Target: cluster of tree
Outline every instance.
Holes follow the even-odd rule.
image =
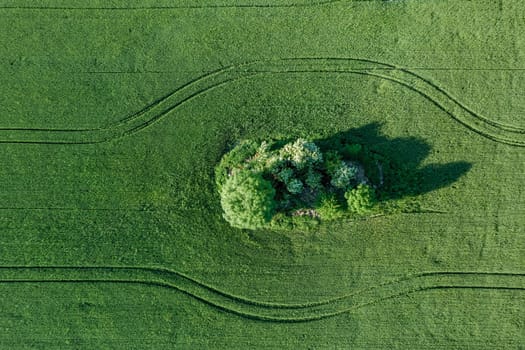
[[[377,202],[376,184],[371,180],[365,163],[370,163],[369,151],[362,144],[343,143],[331,148],[323,149],[314,142],[299,138],[291,142],[247,140],[240,142],[227,153],[223,157],[216,169],[216,181],[225,218],[233,227],[252,229],[267,227],[289,227],[289,223],[295,219],[312,222],[327,221],[354,215],[366,215],[372,213]],[[376,161],[372,167],[380,167]]]

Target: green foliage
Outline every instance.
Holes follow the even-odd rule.
[[[277,178],[284,183],[287,184],[292,180],[294,176],[294,172],[293,169],[289,168],[284,168],[277,174]]]
[[[307,216],[292,216],[291,219],[292,226],[294,230],[305,231],[307,231],[313,229],[319,225],[319,220],[316,218],[311,217]]]
[[[363,149],[362,145],[358,144],[347,144],[342,147],[342,148],[341,152],[344,157],[352,159],[356,159]]]
[[[337,219],[341,218],[344,214],[343,210],[341,205],[337,199],[334,194],[326,194],[321,196],[319,200],[318,204],[315,209],[319,215],[322,220],[328,221]]]
[[[375,191],[371,186],[359,185],[361,168],[365,169],[363,162],[368,167],[377,164],[377,160],[367,147],[341,139],[330,143],[323,147],[335,147],[322,150],[313,142],[300,138],[292,142],[264,141],[259,143],[252,141],[240,141],[237,146],[224,156],[216,170],[217,177],[216,181],[220,194],[225,219],[234,227],[254,229],[264,227],[296,227],[312,219],[318,223],[319,219],[326,221],[335,220],[344,216],[344,197],[351,212],[362,214],[369,212],[377,201]]]
[[[228,178],[224,184],[221,191],[221,204],[224,211],[223,216],[232,226],[239,228],[257,229],[265,226],[270,220],[273,214],[275,207],[275,191],[270,182],[264,179],[261,174],[243,171]]]
[[[342,157],[340,153],[336,150],[329,150],[324,153],[324,160],[323,164],[324,168],[329,175],[332,176],[338,168],[339,168],[342,161]]]
[[[304,188],[303,182],[298,179],[292,179],[287,183],[286,187],[289,192],[293,194],[298,194],[302,192]]]
[[[370,211],[374,206],[377,202],[375,191],[371,186],[364,184],[359,184],[356,188],[348,190],[345,194],[345,197],[347,201],[349,211],[359,214],[364,214]]]
[[[282,212],[277,212],[272,218],[269,224],[270,228],[275,229],[280,229],[289,230],[293,229],[293,224],[292,217],[289,216]]]
[[[250,140],[241,141],[232,149],[223,156],[219,164],[215,169],[215,179],[218,190],[220,192],[223,185],[229,176],[242,169],[242,164],[248,159],[254,156],[259,146],[257,142]]]
[[[263,140],[259,146],[256,151],[254,156],[250,160],[247,165],[247,168],[251,169],[257,172],[261,172],[268,169],[272,169],[277,168],[282,162],[280,161],[278,156],[271,151],[272,143]]]
[[[305,182],[307,186],[313,190],[318,190],[322,189],[322,175],[321,173],[310,168],[308,170]]]
[[[322,154],[319,148],[315,143],[307,141],[301,138],[299,138],[295,141],[287,144],[282,147],[279,153],[280,159],[288,161],[295,167],[300,170],[313,166],[322,162]]]
[[[281,197],[277,200],[276,209],[279,210],[285,210],[291,208],[293,205],[293,199],[291,194],[284,192],[286,193],[281,193],[279,197]]]
[[[331,181],[331,185],[339,189],[345,190],[352,186],[353,182],[356,180],[356,176],[358,172],[358,168],[354,165],[341,161],[340,165],[334,172]]]
[[[379,166],[379,161],[382,164],[386,164],[385,160],[381,158],[378,154],[371,152],[368,147],[364,147],[358,158],[360,163],[364,168],[368,178],[374,183],[380,183]],[[399,181],[402,179],[395,179],[395,181]]]

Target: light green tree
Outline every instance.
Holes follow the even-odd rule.
[[[263,178],[261,174],[248,171],[242,171],[228,178],[222,187],[220,194],[221,196],[221,204],[224,212],[223,217],[233,226],[239,228],[256,229],[265,226],[271,219],[275,209],[275,190],[269,181]]]

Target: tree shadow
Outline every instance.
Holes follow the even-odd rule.
[[[432,164],[421,166],[422,161],[430,154],[431,146],[421,138],[411,137],[389,138],[380,133],[381,123],[371,123],[361,127],[339,132],[329,137],[313,140],[322,150],[335,149],[342,149],[347,144],[362,144],[364,151],[358,160],[362,162],[373,184],[379,188],[380,199],[395,199],[423,194],[451,185],[471,169],[472,164],[464,161],[441,164]],[[362,156],[366,153],[370,156]]]

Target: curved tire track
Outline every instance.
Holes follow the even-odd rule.
[[[423,291],[439,289],[466,289],[511,290],[525,291],[525,273],[455,272],[425,272],[408,276],[334,298],[301,304],[290,304],[256,301],[225,292],[196,280],[182,273],[162,268],[108,266],[104,267],[58,266],[52,267],[6,266],[0,268],[0,284],[19,283],[70,283],[77,284],[108,283],[126,285],[135,284],[160,287],[176,290],[204,303],[229,313],[252,319],[276,322],[307,322],[332,317],[384,301]]]
[[[152,125],[174,110],[197,97],[229,83],[264,74],[335,73],[362,75],[390,81],[413,91],[428,100],[466,128],[481,136],[500,143],[525,148],[525,128],[499,123],[473,111],[442,88],[414,72],[389,64],[367,59],[351,58],[340,58],[306,57],[304,58],[288,58],[273,60],[262,60],[224,67],[205,74],[187,83],[149,105],[140,111],[119,121],[100,128],[70,129],[20,128],[0,128],[0,143],[65,144],[95,144],[109,141],[132,135]]]

